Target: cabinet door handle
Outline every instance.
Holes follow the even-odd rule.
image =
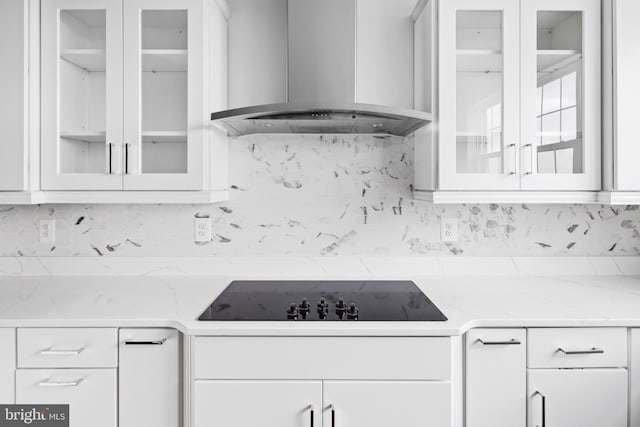
[[[543,394],[538,391],[534,392],[534,396],[539,395],[541,398],[541,412],[542,418],[541,425],[542,426],[538,425],[535,427],[546,427],[546,398]]]
[[[126,143],[125,144],[125,174],[129,174],[129,148],[130,144]]]
[[[599,354],[604,354],[604,350],[600,349],[594,347],[594,348],[587,350],[566,350],[562,348],[558,348],[558,351],[561,352],[566,355],[578,355]]]
[[[513,166],[511,172],[509,172],[509,175],[516,175],[517,173],[517,158],[518,152],[516,144],[511,144],[506,147],[508,149],[512,149],[513,151]]]
[[[533,152],[534,154],[534,149],[533,144],[527,144],[523,146],[523,150],[527,149],[529,152],[529,160],[528,164],[529,166],[529,170],[525,172],[525,175],[533,175],[534,167],[533,161],[534,159]]]
[[[311,404],[306,408],[309,409],[310,415],[310,427],[314,427],[314,406],[315,405]]]
[[[79,385],[83,379],[79,379],[75,381],[52,381],[49,379],[46,380],[39,383],[39,386],[44,387],[75,387]]]
[[[44,349],[40,351],[41,356],[42,355],[77,355],[84,351],[85,347],[80,347],[82,348],[72,349],[60,349],[58,350],[50,348]]]
[[[161,338],[163,339],[153,340],[138,340],[134,339],[130,340],[125,340],[125,345],[162,345],[166,342],[167,338]]]
[[[514,339],[513,339],[506,341],[486,341],[482,339],[478,339],[477,341],[486,346],[493,346],[514,345],[521,345],[521,341]]]
[[[334,404],[330,404],[328,407],[328,408],[331,412],[331,427],[335,427],[336,425],[336,421],[335,406]]]
[[[113,174],[113,168],[112,164],[113,154],[113,143],[109,143],[108,146],[108,173],[109,175]]]

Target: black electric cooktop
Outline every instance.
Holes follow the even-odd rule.
[[[202,321],[447,321],[446,317],[412,281],[233,281],[198,319]]]

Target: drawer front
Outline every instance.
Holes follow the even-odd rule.
[[[18,332],[17,342],[18,346],[18,368],[72,368],[95,367],[108,368],[117,366],[117,352],[118,346],[117,329],[113,328],[20,328]]]
[[[528,329],[528,368],[607,368],[626,367],[628,362],[627,339],[627,330],[623,328],[568,328],[564,329]]]
[[[29,370],[18,370],[16,377],[16,400],[18,404],[69,404],[69,427],[116,427],[116,369],[31,369]]]
[[[281,379],[344,379],[449,380],[451,376],[451,342],[449,337],[435,338],[395,337],[388,338],[370,337],[196,337],[193,341],[194,379]]]

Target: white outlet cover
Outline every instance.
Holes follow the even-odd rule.
[[[204,243],[212,241],[212,223],[210,218],[195,218],[194,225],[194,238],[196,243]]]
[[[55,243],[55,219],[40,219],[38,229],[39,241],[42,243]]]
[[[441,242],[458,242],[458,218],[441,218]]]

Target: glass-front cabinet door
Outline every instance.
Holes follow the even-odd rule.
[[[440,90],[439,162],[440,172],[440,190],[518,190],[519,186],[518,140],[519,136],[519,2],[514,0],[448,0],[440,2],[440,63],[439,68]]]
[[[533,1],[522,1],[521,56],[522,89],[521,148],[522,190],[599,190],[601,173],[600,148],[601,144],[600,83],[600,0],[537,0]]]
[[[119,156],[122,137],[122,32],[121,28],[122,16],[121,0],[48,0],[42,2],[42,135],[41,140],[42,184],[43,190],[122,190],[121,162]]]
[[[204,19],[202,0],[125,0],[124,8],[124,190],[202,190],[204,183],[204,140],[205,130],[202,124],[206,123],[204,103],[204,49],[203,45]]]

